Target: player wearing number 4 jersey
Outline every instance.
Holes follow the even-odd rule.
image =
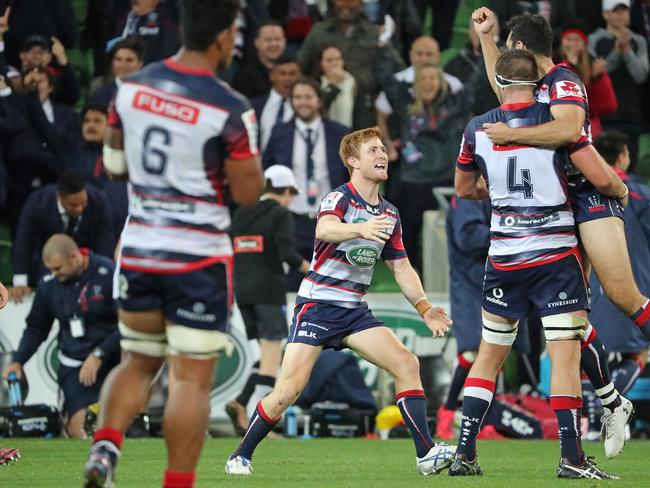
[[[566,167],[569,163],[568,150],[515,145],[494,146],[483,130],[483,123],[508,122],[534,127],[552,119],[548,105],[534,102],[533,93],[537,76],[537,65],[533,55],[523,50],[509,50],[502,54],[496,65],[496,78],[505,102],[498,108],[471,120],[466,129],[457,166],[455,186],[459,197],[477,199],[490,198],[492,209],[490,230],[491,240],[483,287],[483,333],[478,355],[465,381],[463,413],[456,458],[449,471],[452,476],[481,475],[482,471],[477,462],[476,438],[494,393],[496,375],[515,340],[518,323],[533,310],[541,317],[552,367],[550,403],[558,418],[561,449],[561,458],[557,473],[560,478],[583,478],[608,479],[613,477],[599,469],[583,453],[580,440],[581,391],[580,374],[580,341],[588,325],[589,296],[577,246],[574,218],[568,200]],[[586,177],[595,181],[609,170],[605,166],[577,164]]]
[[[383,259],[393,274],[405,297],[417,310],[435,337],[443,336],[451,323],[441,308],[433,308],[426,298],[420,279],[409,263],[401,238],[401,225],[397,209],[378,194],[379,184],[387,179],[388,160],[379,129],[373,128],[354,132],[344,137],[338,153],[351,175],[350,182],[330,193],[322,200],[316,228],[315,250],[309,271],[300,286],[281,370],[273,391],[259,403],[240,446],[226,462],[225,471],[230,474],[249,475],[252,471],[251,461],[254,450],[280,419],[282,414],[299,396],[306,384],[316,360],[324,348],[350,348],[369,361],[391,373],[395,377],[396,401],[416,446],[416,469],[423,475],[435,474],[450,465],[455,448],[432,440],[427,425],[426,402],[419,374],[418,360],[398,339],[395,334],[373,315],[364,300],[377,260]]]
[[[113,474],[122,443],[122,433],[146,402],[150,384],[165,360],[170,364],[169,396],[164,415],[164,430],[169,460],[163,481],[163,487],[186,488],[194,487],[195,470],[208,426],[210,408],[209,395],[219,352],[232,348],[226,332],[230,295],[230,269],[232,249],[228,234],[230,218],[224,195],[226,178],[232,198],[238,205],[255,206],[263,185],[256,143],[256,123],[254,113],[245,99],[216,77],[215,72],[229,63],[237,27],[239,0],[180,0],[183,47],[174,58],[150,65],[122,82],[110,113],[110,127],[104,149],[104,164],[112,174],[128,174],[132,187],[129,219],[122,234],[119,267],[119,322],[123,360],[108,378],[101,393],[99,426],[84,473],[87,487],[112,486]]]
[[[508,23],[510,32],[507,42],[508,48],[526,50],[534,54],[538,67],[538,85],[535,94],[536,100],[549,106],[552,120],[542,124],[528,127],[515,121],[504,123],[485,123],[484,128],[489,139],[496,144],[526,144],[534,146],[557,147],[569,145],[572,161],[581,160],[585,166],[601,165],[605,163],[590,144],[590,126],[586,91],[578,76],[564,65],[554,65],[551,57],[553,32],[547,20],[539,15],[514,16]],[[619,199],[627,200],[628,191],[618,176],[612,171],[603,174],[599,182],[586,180],[576,169],[569,166],[569,196],[576,222],[579,228],[581,244],[609,299],[631,319],[646,337],[650,338],[650,300],[641,294],[635,282],[628,254]],[[605,408],[608,420],[605,424],[605,453],[610,459],[622,452],[625,440],[625,426],[632,412],[632,404],[618,393],[612,381],[604,349],[595,329],[591,328],[583,339],[581,365]],[[497,17],[489,9],[482,7],[473,12],[474,27],[480,39],[488,77],[499,97],[502,93],[495,83],[494,68],[499,52],[492,36]],[[619,194],[610,192],[617,185],[621,189]]]

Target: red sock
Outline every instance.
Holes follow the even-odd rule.
[[[112,428],[101,428],[94,432],[93,439],[94,443],[101,441],[108,441],[114,444],[117,448],[121,450],[123,441],[123,434],[119,430]]]
[[[194,488],[195,476],[195,472],[177,472],[166,470],[164,474],[163,488]]]

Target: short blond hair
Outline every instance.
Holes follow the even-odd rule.
[[[375,126],[375,127],[368,128],[355,131],[348,134],[341,140],[339,151],[339,155],[345,167],[347,168],[351,176],[353,169],[349,164],[347,160],[349,157],[360,158],[360,153],[361,145],[374,138],[382,139],[383,134],[380,128]]]

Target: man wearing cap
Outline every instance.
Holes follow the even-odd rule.
[[[37,34],[27,37],[19,54],[21,62],[20,70],[9,67],[8,76],[14,89],[20,92],[21,84],[20,74],[34,68],[43,67],[52,75],[54,91],[52,97],[54,101],[67,105],[74,105],[80,97],[80,86],[78,78],[74,70],[68,61],[65,48],[59,39],[52,37],[48,39],[41,35]]]
[[[238,434],[243,435],[248,425],[246,406],[252,396],[255,404],[272,390],[282,357],[281,342],[287,335],[288,329],[286,314],[286,289],[283,262],[305,274],[309,269],[309,263],[293,247],[293,222],[291,213],[287,208],[299,191],[294,174],[287,166],[273,165],[264,172],[266,185],[258,205],[253,208],[238,208],[233,215],[231,232],[235,257],[234,278],[235,297],[245,325],[248,339],[258,339],[260,347],[260,360],[249,376],[244,388],[237,398],[227,403],[226,410]]]
[[[589,36],[590,55],[604,58],[618,101],[618,111],[602,118],[603,128],[620,130],[630,137],[629,146],[631,161],[630,170],[634,170],[638,156],[638,142],[643,123],[643,85],[648,77],[649,65],[646,38],[629,30],[631,0],[603,0],[603,16],[607,27],[598,29]]]

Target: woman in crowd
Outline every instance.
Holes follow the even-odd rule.
[[[417,70],[413,86],[398,81],[393,77],[382,77],[382,86],[394,108],[399,134],[390,151],[391,160],[395,162],[401,154],[399,177],[399,207],[401,211],[404,243],[414,265],[421,269],[419,243],[423,211],[438,208],[431,189],[441,186],[453,186],[454,165],[463,130],[468,118],[472,101],[474,78],[469,79],[463,90],[453,94],[449,89],[440,67],[433,64],[426,64]]]
[[[320,68],[320,82],[324,97],[323,101],[325,113],[328,118],[349,127],[353,126],[354,102],[357,92],[357,87],[355,79],[349,72],[345,71],[345,64],[342,52],[336,46],[326,46],[321,53],[319,66]]]
[[[616,111],[618,107],[617,99],[608,73],[606,69],[606,63],[604,59],[600,58],[593,59],[588,52],[588,38],[582,29],[575,28],[563,30],[560,36],[560,44],[555,59],[556,63],[563,63],[577,73],[587,89],[591,124],[592,137],[596,137],[602,132],[601,117]]]

